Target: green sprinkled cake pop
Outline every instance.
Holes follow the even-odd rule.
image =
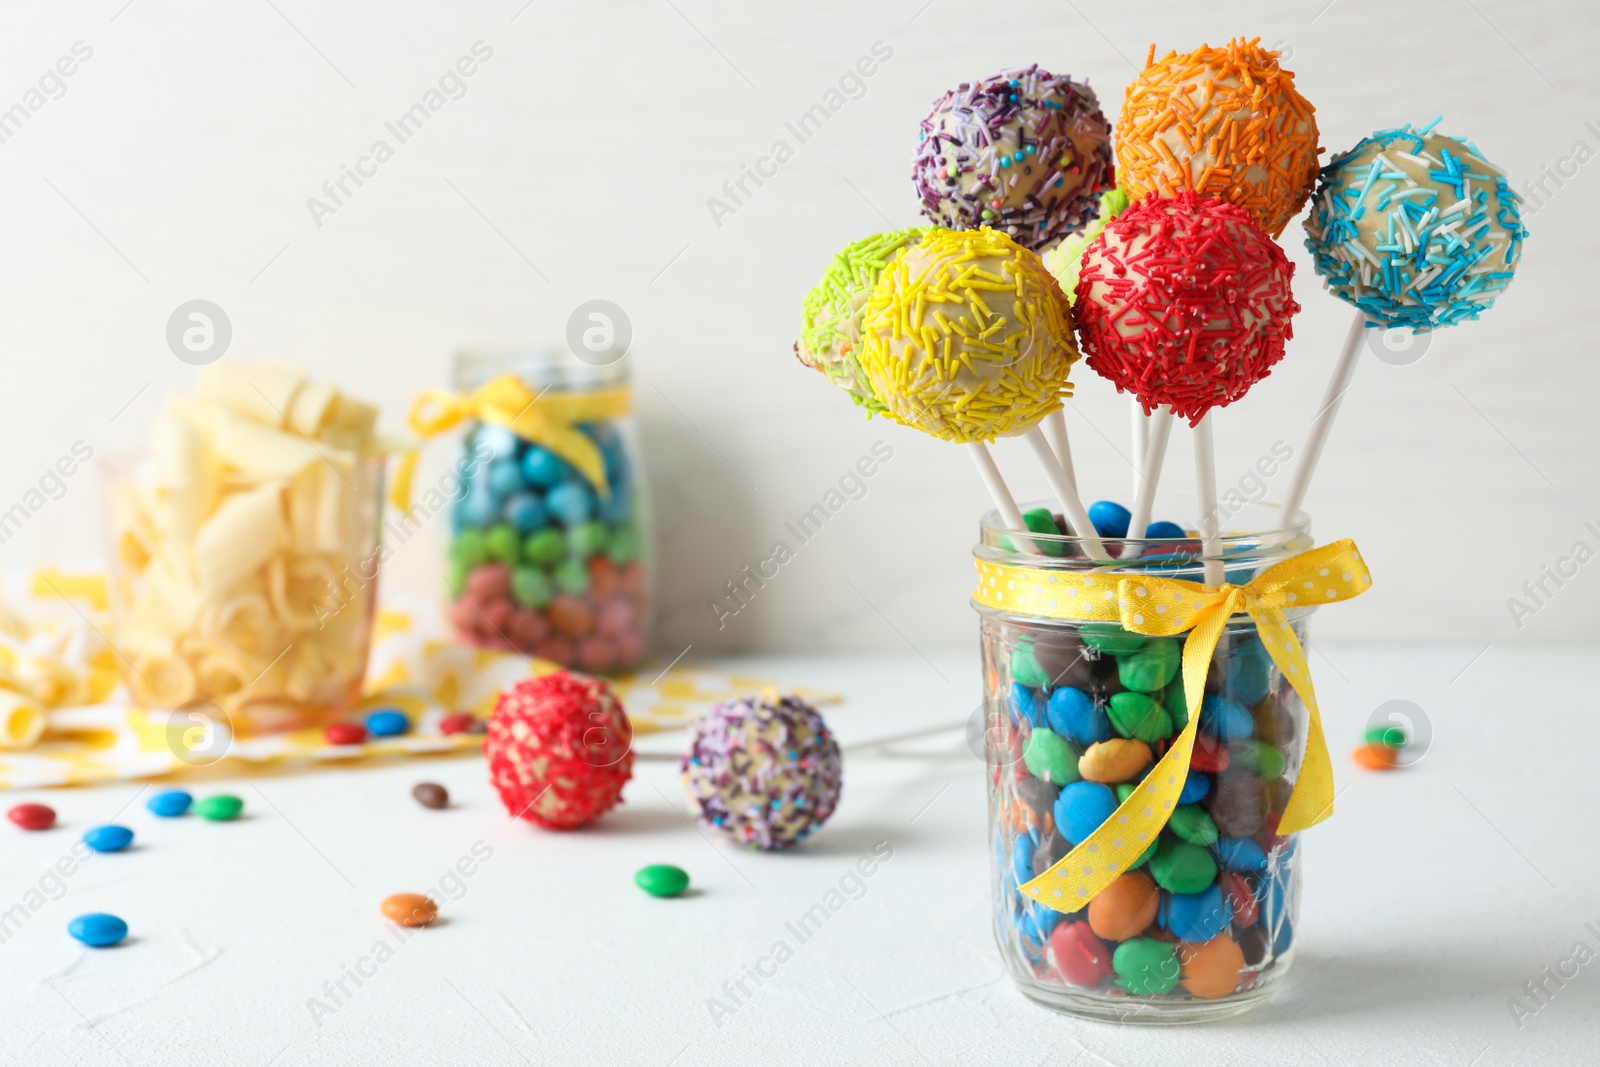
[[[1098,215],[1081,230],[1068,236],[1043,253],[1041,257],[1046,267],[1057,280],[1070,304],[1076,304],[1076,290],[1083,252],[1104,230],[1108,222],[1130,207],[1130,199],[1126,191],[1119,186],[1107,191],[1100,196]]]

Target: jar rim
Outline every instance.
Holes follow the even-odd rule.
[[[502,374],[513,373],[531,387],[547,387],[559,391],[591,389],[626,384],[631,376],[631,361],[626,355],[607,363],[588,363],[563,347],[531,345],[489,345],[458,349],[452,356],[452,380],[458,390],[469,391]]]

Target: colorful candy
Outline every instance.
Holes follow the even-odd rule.
[[[438,904],[426,895],[414,893],[397,893],[386,897],[380,904],[381,913],[389,920],[400,925],[413,928],[427,925],[436,919],[438,914]]]
[[[82,839],[87,846],[97,852],[106,853],[124,851],[132,842],[134,835],[131,829],[118,825],[104,825],[91,828],[85,832]]]
[[[777,698],[750,698],[718,704],[692,726],[689,748],[679,764],[683,784],[702,824],[719,829],[737,841],[759,850],[781,850],[809,836],[835,812],[843,780],[840,749],[818,711],[795,696]]]
[[[366,731],[373,737],[378,738],[401,736],[408,732],[410,727],[409,717],[401,710],[394,708],[380,708],[368,713],[365,720]]]
[[[439,810],[447,808],[450,802],[448,791],[444,786],[431,782],[422,782],[413,787],[412,796],[419,804],[428,809]]]
[[[635,884],[650,895],[663,898],[669,898],[681,895],[689,886],[689,874],[677,866],[657,864],[641,868],[635,875]]]
[[[366,727],[360,723],[343,721],[328,724],[324,729],[324,738],[330,745],[351,745],[362,744],[367,740],[368,732]]]
[[[243,800],[237,796],[228,794],[215,794],[196,801],[193,807],[194,814],[209,821],[231,821],[237,819],[243,811]]]
[[[181,790],[170,790],[161,792],[150,797],[146,804],[149,811],[160,817],[166,818],[179,817],[188,813],[193,802],[191,794]]]
[[[940,97],[923,123],[912,172],[925,218],[947,229],[995,228],[1029,249],[1040,250],[1081,227],[1093,217],[1100,195],[1112,187],[1111,130],[1089,85],[1043,71],[1036,64],[959,86]]]
[[[125,939],[128,933],[127,923],[119,917],[106,913],[90,913],[76,917],[70,921],[67,928],[70,936],[85,945],[92,947],[108,947],[118,943]]]
[[[13,806],[7,812],[7,818],[22,830],[39,831],[49,829],[55,825],[56,817],[55,811],[47,805],[33,803],[26,803]]]
[[[632,777],[632,725],[609,687],[601,680],[560,671],[520,682],[500,695],[487,731],[485,749],[491,780],[509,814],[551,829],[572,829],[589,823],[620,803],[623,785]]]

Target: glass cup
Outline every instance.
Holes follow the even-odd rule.
[[[1275,833],[1303,761],[1309,713],[1262,645],[1248,616],[1234,616],[1212,655],[1189,782],[1171,819],[1138,862],[1077,913],[1060,913],[1024,896],[1017,888],[1051,867],[1095,827],[1076,812],[1099,809],[1088,794],[1110,789],[1100,803],[1121,803],[1187,722],[1181,672],[1152,691],[1153,679],[1121,667],[1124,658],[1158,640],[1182,644],[1188,636],[1145,638],[1115,624],[1036,618],[975,605],[981,616],[994,930],[1005,964],[1024,995],[1059,1011],[1090,1018],[1139,1023],[1182,1023],[1235,1015],[1257,1004],[1282,979],[1292,960],[1299,891],[1299,836]],[[992,512],[983,520],[976,554],[983,560],[1072,572],[1150,575],[1202,583],[1205,558],[1197,539],[1110,542],[1111,563],[1091,561],[1077,538],[1031,533],[1025,552]],[[1224,535],[1219,556],[1229,583],[1243,585],[1262,569],[1312,547],[1307,519],[1285,527],[1275,507],[1256,505],[1229,520],[1263,532]],[[1121,737],[1149,742],[1149,761],[1080,779],[1081,759],[1089,745]],[[1160,861],[1161,877],[1151,872],[1158,849],[1187,860],[1187,869]],[[1286,613],[1302,643],[1309,608]]]

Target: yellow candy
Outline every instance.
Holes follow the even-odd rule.
[[[1132,780],[1152,760],[1152,751],[1146,743],[1133,739],[1115,738],[1091,745],[1079,759],[1079,773],[1084,780],[1106,784],[1116,784]]]

